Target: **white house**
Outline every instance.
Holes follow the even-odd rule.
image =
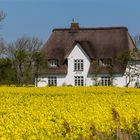
[[[43,51],[45,52],[47,60],[46,65],[48,64],[48,69],[41,71],[39,76],[36,80],[36,86],[40,87],[47,86],[62,86],[66,85],[71,86],[95,86],[93,85],[109,86],[111,85],[123,87],[124,86],[137,86],[140,80],[139,76],[140,72],[140,55],[136,48],[134,43],[126,27],[117,27],[95,28],[80,28],[78,23],[72,22],[70,28],[54,29],[50,37],[45,45],[44,44]]]

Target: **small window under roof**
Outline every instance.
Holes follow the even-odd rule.
[[[105,67],[108,66],[112,66],[112,59],[110,58],[101,58],[103,59],[99,59],[99,66]]]
[[[58,65],[58,59],[49,59],[48,62],[50,67],[57,67]]]

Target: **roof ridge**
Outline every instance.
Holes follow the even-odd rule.
[[[88,27],[90,28],[83,27],[75,30],[110,30],[119,29],[123,29],[127,31],[128,31],[128,28],[124,26],[115,26],[117,27],[113,26],[115,27]],[[56,28],[52,30],[53,32],[56,31],[70,31],[73,29],[69,28]]]

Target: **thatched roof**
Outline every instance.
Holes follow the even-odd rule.
[[[112,58],[113,62],[113,69],[114,73],[123,73],[125,69],[125,67],[118,63],[116,59],[119,54],[128,50],[133,51],[131,50],[135,49],[135,45],[133,41],[128,32],[128,29],[125,27],[115,27],[95,28],[80,28],[78,23],[72,23],[70,28],[54,29],[50,37],[47,42],[44,46],[43,50],[46,54],[47,59],[58,59],[60,64],[58,68],[55,69],[62,69],[63,66],[65,68],[63,69],[68,69],[62,65],[66,64],[65,63],[65,61],[67,57],[70,53],[74,47],[74,43],[79,43],[83,49],[92,61],[93,59],[108,58]],[[140,56],[139,53],[135,53],[137,54],[133,55],[133,59],[140,60]],[[90,73],[95,73],[91,65]],[[106,69],[105,71],[99,71],[102,73],[106,73]],[[66,72],[68,70],[64,70],[62,70]],[[55,70],[58,71],[60,70]]]

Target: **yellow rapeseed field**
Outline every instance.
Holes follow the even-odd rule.
[[[1,87],[0,90],[0,140],[34,140],[38,139],[43,140],[69,140],[77,139],[81,140],[96,139],[101,139],[99,138],[107,139],[112,136],[114,137],[119,137],[118,132],[121,134],[128,133],[135,134],[139,132],[140,127],[139,123],[140,119],[140,89],[128,88],[104,87],[48,87],[44,88],[22,87]]]

